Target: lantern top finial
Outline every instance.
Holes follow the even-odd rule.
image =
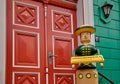
[[[83,24],[85,25],[82,25],[75,30],[75,34],[80,35],[80,33],[85,32],[90,32],[92,34],[97,30],[92,26],[88,24]]]

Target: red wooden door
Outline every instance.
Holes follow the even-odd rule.
[[[46,1],[47,0],[43,0],[44,2],[41,0],[39,2],[36,0],[8,0],[7,3],[7,47],[6,68],[6,84],[75,84],[75,71],[71,69],[70,59],[73,54],[73,50],[74,50],[77,43],[76,37],[74,35],[74,30],[76,27],[76,11],[70,8],[71,9],[64,8],[64,6],[67,7],[65,4],[61,7],[60,6],[59,1],[54,0],[50,0],[50,3],[46,3]],[[58,3],[59,6],[56,6],[57,4],[54,6],[55,3]]]
[[[6,76],[6,84],[45,84],[46,80],[45,79],[45,68],[44,70],[45,64],[45,49],[44,44],[45,46],[44,37],[44,20],[43,5],[42,3],[30,0],[8,0],[7,5],[7,51]]]
[[[47,32],[48,30],[48,53],[49,59],[48,64],[48,72],[49,84],[75,84],[75,73],[74,69],[73,71],[70,63],[70,59],[73,54],[74,49],[77,44],[76,42],[77,42],[75,37],[74,34],[74,30],[76,27],[76,22],[75,11],[73,10],[68,9],[55,6],[49,5],[48,6],[48,24],[49,26]],[[52,63],[51,61],[52,59]]]

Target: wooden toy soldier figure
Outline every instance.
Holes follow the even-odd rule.
[[[94,62],[99,62],[101,67],[103,67],[103,65],[104,59],[102,55],[98,54],[97,48],[89,42],[91,42],[91,34],[95,33],[95,31],[96,31],[94,27],[89,25],[82,25],[82,26],[76,29],[75,34],[80,35],[80,41],[82,45],[78,46],[78,47],[75,51],[75,56],[71,57],[71,63],[73,68],[74,68],[76,63],[77,64],[79,65],[76,72],[76,84],[98,84],[98,73],[96,69],[95,69],[96,67],[91,63]]]
[[[81,45],[76,49],[75,54],[77,56],[89,56],[93,55],[98,54],[97,50],[94,45],[90,44],[91,38],[91,34],[92,34],[96,31],[95,28],[89,25],[82,25],[82,26],[76,29],[75,34],[80,35],[80,40],[82,45]],[[80,69],[95,69],[95,66],[91,63],[84,63],[80,64],[81,65],[77,68]]]

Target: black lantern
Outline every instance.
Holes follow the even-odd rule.
[[[112,10],[113,5],[110,4],[106,2],[102,7],[102,8],[104,12],[105,17],[108,18],[110,14],[111,8]]]

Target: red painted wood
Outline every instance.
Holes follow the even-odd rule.
[[[54,43],[55,41],[54,46],[54,54],[58,56],[55,58],[55,67],[58,68],[67,68],[65,67],[70,68],[71,68],[70,60],[72,55],[72,51],[73,53],[72,48],[72,39],[61,38],[57,38],[55,37]]]
[[[15,51],[14,49],[15,53],[15,65],[20,66],[26,66],[24,65],[29,66],[38,66],[38,39],[37,41],[38,38],[36,34],[32,34],[24,32],[19,32],[21,31],[17,32],[19,31],[15,31],[15,40],[14,38],[15,42],[15,46],[14,44],[15,48]]]
[[[50,81],[49,79],[49,84],[54,84],[55,81],[55,84],[74,84],[75,76],[74,78],[75,72],[75,71],[70,68],[72,68],[70,63],[70,59],[73,54],[72,52],[73,52],[72,48],[74,48],[74,50],[77,44],[76,41],[77,43],[76,37],[73,33],[72,30],[74,31],[76,27],[76,20],[75,18],[76,14],[74,10],[72,10],[68,9],[55,6],[49,5],[48,6],[48,22],[49,28],[47,29],[48,33],[48,47],[49,45],[48,50],[48,52],[52,52],[55,57],[53,57],[53,65],[49,64],[49,75]],[[58,76],[60,76],[59,78],[55,78]],[[70,76],[68,79],[67,76]],[[72,41],[73,38],[73,42]],[[73,43],[73,45],[71,44]]]
[[[40,84],[44,84],[46,83],[45,76],[45,54],[45,50],[44,29],[44,25],[43,4],[39,2],[40,3],[30,0],[23,0],[19,1],[15,0],[16,1],[11,0],[7,0],[7,39],[7,47],[6,72],[6,84],[38,84],[39,80],[40,82]],[[38,66],[39,64],[40,66],[40,67]],[[14,3],[14,7],[13,5]],[[41,57],[38,57],[39,56]]]
[[[71,9],[76,9],[76,5],[74,4],[78,1],[69,1],[75,3],[73,4],[67,3],[63,1],[55,0],[50,0],[49,3],[56,5],[57,3],[58,6],[65,7]]]
[[[72,32],[71,25],[71,15],[67,14],[63,14],[59,12],[53,11],[53,19],[54,17],[53,21],[54,27],[53,29],[56,31],[67,32],[69,33]]]
[[[19,3],[15,3],[15,11],[14,9],[15,13],[15,23],[18,24],[32,26],[37,26],[38,22],[37,24],[37,8],[32,6],[27,5]]]
[[[73,54],[73,48],[74,50],[77,46],[77,39],[75,35],[74,36],[74,31],[76,28],[76,11],[72,9],[75,9],[75,6],[68,4],[62,2],[63,5],[60,4],[62,3],[56,0],[52,0],[47,4],[42,3],[44,2],[39,2],[32,0],[17,0],[14,2],[11,2],[14,0],[7,0],[7,41],[6,70],[6,84],[19,84],[17,83],[24,84],[38,84],[40,80],[40,84],[46,84],[46,74],[48,74],[48,83],[51,84],[73,84],[75,76],[74,78],[75,71],[71,69],[70,59]],[[58,55],[55,57],[53,57],[53,65],[49,64],[49,61],[48,52],[52,52],[54,55]],[[48,72],[46,73],[45,67],[46,68],[48,68]],[[71,2],[75,2],[76,4],[76,0],[71,0]],[[69,6],[69,9],[66,8],[66,6]],[[12,4],[14,3],[14,7]],[[40,55],[40,57],[37,56]],[[40,67],[37,66],[40,65]]]
[[[37,74],[32,74],[20,73],[22,74],[18,73],[16,73],[14,74],[15,78],[15,84],[32,84],[30,83],[34,84],[38,84],[38,81],[39,79]]]
[[[69,74],[65,75],[57,74],[55,76],[55,84],[74,84],[74,83],[73,79],[72,81],[73,77],[72,75],[67,75]]]
[[[50,4],[62,7],[74,10],[76,10],[76,5],[78,0],[35,0],[38,1],[43,2],[47,4]]]

